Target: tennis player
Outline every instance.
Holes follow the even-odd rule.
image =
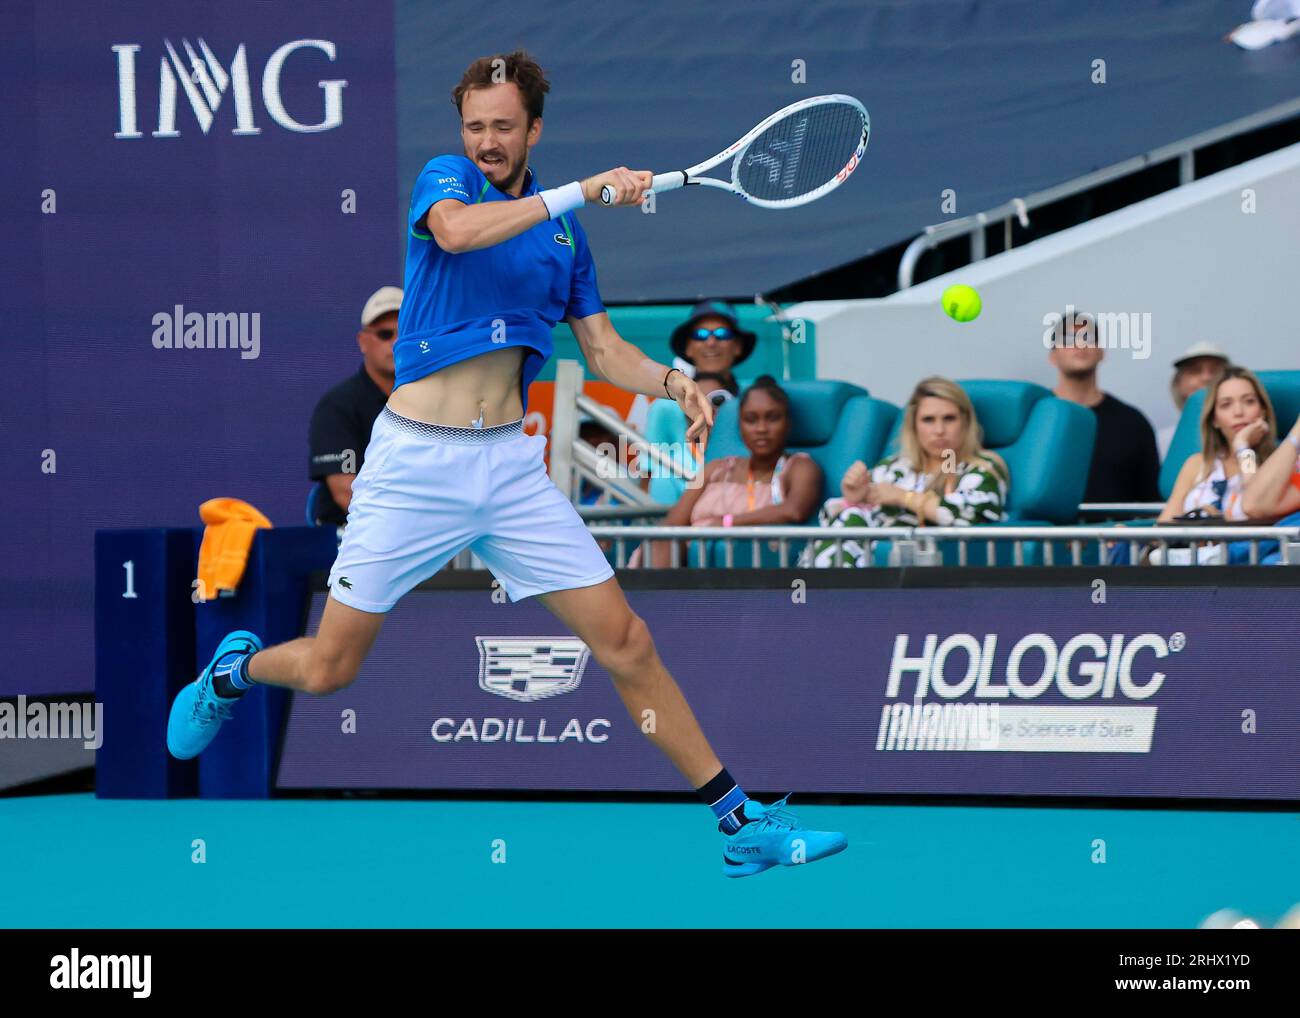
[[[543,458],[546,437],[523,432],[528,388],[552,353],[551,329],[560,318],[569,323],[595,376],[636,393],[672,397],[690,418],[687,440],[703,446],[713,421],[712,406],[690,378],[647,357],[617,334],[600,299],[591,252],[575,212],[610,187],[617,206],[637,206],[650,186],[651,174],[622,168],[543,190],[529,167],[530,153],[541,137],[543,104],[549,85],[536,61],[520,51],[473,62],[452,94],[460,116],[464,155],[442,155],[428,162],[415,184],[410,209],[404,297],[395,349],[396,386],[374,426],[362,469],[355,479],[347,526],[330,577],[330,595],[316,635],[264,649],[256,635],[242,631],[227,635],[197,680],[180,691],[171,708],[167,747],[179,759],[193,758],[209,744],[243,692],[258,682],[318,695],[334,692],[352,683],[388,612],[403,595],[467,546],[489,567],[513,602],[534,595],[584,642],[609,674],[633,719],[655,718],[651,738],[710,806],[723,836],[723,873],[738,877],[824,858],[847,847],[843,834],[805,830],[782,800],[768,807],[748,798],[716,757],[677,685],[660,660],[645,622],[631,610],[609,564],[572,505],[549,479]]]

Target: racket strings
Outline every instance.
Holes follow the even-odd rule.
[[[751,142],[738,156],[734,171],[736,185],[754,198],[775,201],[797,198],[816,190],[833,179],[848,163],[856,151],[865,127],[859,109],[845,103],[826,103],[794,112],[771,126]]]

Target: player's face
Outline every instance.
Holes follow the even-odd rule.
[[[529,151],[540,135],[542,123],[540,118],[529,124],[521,93],[514,83],[508,82],[472,89],[462,97],[462,138],[466,155],[498,190],[513,193],[522,181],[528,163]]]
[[[1181,401],[1185,401],[1188,397],[1208,385],[1222,368],[1225,362],[1215,357],[1198,357],[1184,363],[1179,369],[1177,387]]]
[[[964,430],[960,409],[954,402],[937,397],[923,397],[918,405],[916,415],[916,429],[918,441],[927,457],[942,458],[947,450],[958,450],[963,446]]]
[[[1214,423],[1226,441],[1231,442],[1238,431],[1264,416],[1264,408],[1253,385],[1248,380],[1233,378],[1220,385],[1215,395]]]
[[[739,352],[739,343],[734,339],[723,340],[711,336],[704,340],[692,338],[687,342],[685,351],[688,359],[702,372],[717,372],[721,374],[729,374]],[[719,316],[705,316],[697,321],[692,327],[691,333],[693,338],[696,330],[713,330],[719,328],[729,328],[730,324],[727,320]]]
[[[763,390],[754,390],[747,398],[740,412],[740,427],[742,439],[749,450],[756,456],[767,456],[776,455],[784,449],[789,427],[789,419],[783,405]]]
[[[365,363],[370,370],[386,377],[395,377],[394,351],[395,339],[398,323],[398,312],[389,312],[376,319],[358,334],[358,341]]]

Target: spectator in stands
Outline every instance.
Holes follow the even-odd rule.
[[[1227,356],[1217,347],[1207,342],[1197,342],[1173,362],[1174,374],[1171,383],[1171,393],[1177,410],[1181,413],[1189,397],[1209,383],[1229,362]],[[1167,456],[1177,426],[1176,422],[1157,432],[1157,443],[1159,455],[1162,462]]]
[[[837,527],[941,526],[991,524],[1004,520],[1010,480],[1008,467],[999,455],[982,447],[983,434],[969,397],[959,385],[943,377],[922,379],[907,402],[899,438],[900,451],[868,469],[861,460],[853,462],[841,481],[842,496],[827,500],[820,513],[819,525]],[[858,541],[817,541],[810,555],[814,567],[871,565],[869,546]]]
[[[790,398],[771,375],[763,375],[747,388],[740,400],[739,419],[741,437],[750,454],[746,457],[730,456],[705,464],[701,484],[687,488],[678,502],[669,510],[663,521],[664,526],[742,526],[803,524],[814,514],[822,490],[823,474],[816,462],[806,453],[787,454],[785,447],[791,424]],[[658,568],[671,566],[671,542],[652,542],[652,565]],[[629,564],[640,564],[640,547]],[[684,552],[679,562],[686,563]]]
[[[1276,444],[1276,423],[1273,409],[1267,393],[1252,372],[1241,366],[1228,366],[1221,371],[1207,388],[1201,419],[1201,450],[1189,456],[1182,466],[1170,497],[1158,518],[1161,523],[1192,513],[1232,521],[1248,519],[1242,497],[1246,482],[1273,452]]]
[[[692,367],[690,374],[696,379],[698,371],[720,374],[725,389],[733,396],[739,395],[739,386],[733,375],[734,366],[746,360],[753,351],[756,341],[755,334],[740,328],[737,313],[731,305],[721,300],[708,300],[695,305],[688,319],[675,329],[670,338],[670,346],[676,355]]]
[[[395,384],[394,343],[403,291],[395,286],[385,286],[376,291],[365,303],[361,316],[362,329],[355,335],[362,357],[362,365],[357,372],[327,392],[318,402],[311,419],[309,431],[310,462],[308,476],[320,486],[316,512],[316,520],[323,524],[344,525],[351,499],[353,478],[361,469],[374,422],[386,403]]]
[[[1300,512],[1300,415],[1291,430],[1273,453],[1258,467],[1253,476],[1247,478],[1242,500],[1246,516],[1251,519],[1270,519],[1276,516],[1285,517]]]
[[[1160,464],[1154,432],[1147,418],[1137,409],[1102,391],[1098,384],[1097,369],[1105,354],[1097,342],[1095,319],[1090,315],[1076,313],[1063,319],[1064,326],[1048,357],[1059,372],[1054,392],[1056,396],[1092,409],[1097,421],[1096,441],[1083,500],[1088,503],[1161,502],[1158,484]]]

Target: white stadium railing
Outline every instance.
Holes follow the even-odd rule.
[[[1261,545],[1277,543],[1282,565],[1300,564],[1300,527],[1238,526],[1058,527],[973,526],[969,527],[806,527],[798,526],[706,527],[627,526],[589,522],[588,529],[599,542],[612,542],[616,567],[627,568],[634,547],[649,541],[671,541],[670,561],[673,566],[706,567],[703,544],[695,544],[697,556],[682,556],[681,542],[723,541],[724,565],[730,567],[744,560],[736,556],[737,546],[747,546],[750,566],[760,565],[763,545],[771,541],[780,567],[797,566],[791,544],[834,540],[838,555],[846,541],[871,546],[866,560],[872,563],[877,543],[886,542],[890,545],[889,565],[942,565],[942,546],[955,545],[957,566],[968,565],[971,545],[983,544],[989,561],[997,562],[997,546],[1010,544],[1013,565],[1025,566],[1032,546],[1044,565],[1084,565],[1084,547],[1094,545],[1103,564],[1112,545],[1128,544],[1130,563],[1137,564],[1145,558],[1150,565],[1205,565],[1228,564],[1227,543],[1246,542],[1249,565],[1261,561]],[[611,511],[585,509],[582,514],[597,519],[611,519]],[[1069,544],[1068,561],[1059,561],[1056,545]],[[649,553],[643,549],[641,566],[648,567]]]

